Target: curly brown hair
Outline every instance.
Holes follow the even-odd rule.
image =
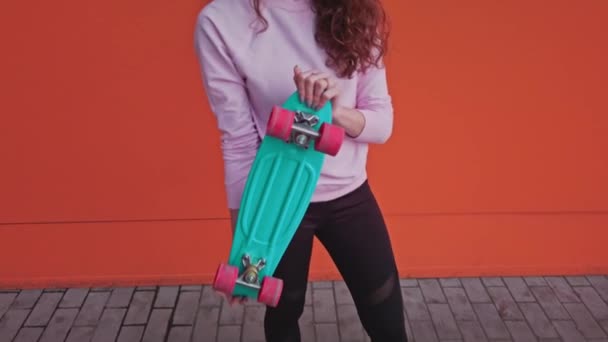
[[[326,65],[334,70],[339,77],[351,77],[357,71],[365,71],[371,66],[379,67],[382,59],[388,48],[388,39],[390,31],[388,18],[380,0],[310,0],[312,10],[316,14],[315,31],[315,39],[319,46],[325,50],[328,56]],[[264,30],[268,27],[268,23],[261,13],[260,4],[261,0],[252,0],[255,11],[264,26]]]

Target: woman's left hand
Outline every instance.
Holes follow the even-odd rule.
[[[300,96],[300,100],[313,109],[318,110],[324,106],[327,101],[333,101],[339,94],[339,90],[337,86],[337,81],[332,77],[326,73],[315,70],[302,71],[298,66],[294,66],[294,81]]]

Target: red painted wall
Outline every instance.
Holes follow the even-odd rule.
[[[608,4],[602,0],[541,2],[517,1],[421,2],[386,0],[394,27],[388,59],[389,81],[396,111],[394,135],[386,145],[372,147],[368,172],[388,221],[402,276],[435,276],[552,273],[608,273],[608,103],[607,30]],[[59,3],[6,3],[0,15],[0,118],[0,287],[207,282],[228,252],[230,243],[218,135],[206,101],[192,45],[194,18],[204,2],[122,1],[88,2],[70,1]],[[327,254],[317,244],[311,277],[315,279],[339,277]]]

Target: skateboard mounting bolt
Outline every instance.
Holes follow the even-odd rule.
[[[307,143],[308,139],[308,137],[307,136],[303,134],[300,134],[296,136],[296,143],[300,145],[305,145]]]
[[[258,278],[258,270],[253,266],[249,266],[245,271],[244,276],[244,280],[248,283],[256,283]]]
[[[258,282],[258,278],[259,272],[265,265],[265,260],[263,259],[258,260],[258,263],[252,264],[249,255],[244,255],[242,259],[243,265],[245,268],[242,278],[245,282],[250,284],[254,284]]]

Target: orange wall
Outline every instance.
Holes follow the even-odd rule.
[[[394,27],[388,59],[389,81],[396,110],[394,137],[385,145],[372,147],[369,173],[388,221],[402,276],[420,276],[608,272],[608,109],[607,24],[608,3],[601,0],[584,1],[426,2],[386,0]],[[227,257],[229,242],[218,135],[204,95],[192,44],[193,22],[203,1],[108,1],[93,3],[72,0],[60,3],[7,2],[0,16],[0,88],[0,287],[135,283],[208,282],[217,264]],[[328,255],[317,245],[313,262],[312,279],[338,277]]]

